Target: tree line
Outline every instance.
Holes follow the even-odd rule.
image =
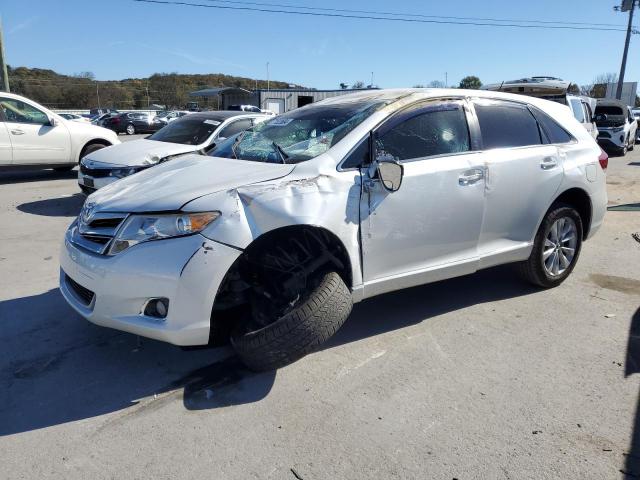
[[[216,73],[212,74],[193,74],[157,73],[145,78],[132,78],[110,81],[97,81],[92,72],[83,72],[72,75],[62,75],[52,70],[22,67],[13,68],[8,65],[8,74],[11,92],[25,96],[52,109],[88,109],[98,107],[106,107],[120,109],[144,109],[154,104],[169,108],[183,108],[190,99],[189,92],[209,87],[236,87],[252,90],[256,88],[267,88],[267,81]],[[280,81],[269,81],[270,88],[287,88],[290,84]]]

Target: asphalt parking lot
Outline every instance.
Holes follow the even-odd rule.
[[[523,284],[509,267],[499,267],[469,276],[381,296],[358,304],[344,327],[322,350],[274,373],[254,374],[244,369],[227,348],[185,351],[173,346],[90,325],[66,305],[58,290],[58,253],[65,230],[85,200],[77,188],[75,173],[41,172],[0,174],[0,477],[10,479],[62,478],[363,479],[382,478],[479,479],[640,478],[640,414],[638,410],[640,361],[640,243],[631,236],[640,230],[640,211],[609,211],[601,231],[585,245],[574,274],[559,288],[543,292]],[[640,148],[623,158],[612,156],[607,177],[610,205],[640,205]]]

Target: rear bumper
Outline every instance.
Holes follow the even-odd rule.
[[[60,290],[67,302],[81,315],[94,324],[124,331],[177,345],[203,345],[208,343],[212,308],[219,286],[228,270],[242,252],[197,235],[139,244],[122,253],[112,257],[90,253],[72,244],[68,231],[60,255]],[[168,314],[163,320],[143,314],[147,301],[154,298],[167,298],[169,302]]]

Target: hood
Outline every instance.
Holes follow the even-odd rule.
[[[107,148],[98,150],[87,156],[87,160],[119,166],[137,166],[148,165],[153,157],[161,159],[167,156],[193,152],[199,147],[192,145],[187,145],[170,143],[143,139],[129,141]]]
[[[62,121],[71,134],[108,139],[113,144],[119,144],[120,142],[116,133],[106,128],[84,121],[75,121],[66,119],[59,117],[60,121]]]
[[[89,196],[89,200],[98,204],[98,211],[125,212],[145,212],[174,211],[179,209],[185,204],[201,196],[250,184],[281,178],[292,172],[296,165],[274,164],[204,156],[192,154],[153,167],[120,180],[100,189]]]

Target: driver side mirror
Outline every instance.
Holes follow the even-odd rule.
[[[403,165],[397,162],[384,161],[377,163],[377,174],[384,188],[389,192],[395,192],[399,190],[402,182],[404,171]]]
[[[54,117],[49,117],[49,123],[51,127],[55,127],[59,125],[59,120]]]

